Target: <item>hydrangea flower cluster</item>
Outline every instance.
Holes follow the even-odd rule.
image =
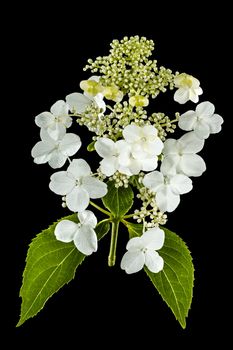
[[[79,223],[63,220],[58,223],[55,229],[55,238],[62,242],[72,242],[83,255],[89,255],[97,251],[98,245],[95,229],[98,220],[93,212],[88,209],[91,205],[103,212],[106,211],[93,201],[107,195],[109,181],[114,182],[115,187],[122,188],[133,187],[142,203],[129,217],[143,225],[143,235],[131,238],[126,247],[127,251],[122,258],[121,267],[129,274],[137,272],[145,266],[153,273],[157,273],[163,269],[164,261],[157,251],[163,247],[165,236],[161,225],[166,223],[168,213],[174,211],[179,204],[181,195],[190,192],[193,187],[192,178],[200,176],[206,169],[205,162],[199,154],[208,136],[220,132],[223,121],[221,116],[215,113],[215,106],[209,101],[200,102],[193,110],[188,110],[180,115],[178,111],[171,117],[157,111],[148,112],[147,107],[152,104],[153,99],[158,99],[159,94],[174,89],[174,103],[183,104],[189,101],[197,104],[203,92],[198,79],[186,73],[174,73],[169,69],[158,67],[156,60],[149,59],[155,46],[153,41],[136,36],[113,41],[109,55],[92,60],[90,58],[84,70],[90,70],[92,74],[85,80],[80,82],[80,89],[66,96],[64,101],[60,100],[53,104],[49,112],[44,112],[35,117],[35,121],[40,130],[41,140],[32,148],[32,155],[36,164],[48,163],[53,169],[60,169],[69,161],[68,167],[52,174],[49,189],[62,197],[62,205],[77,215]],[[87,161],[76,156],[82,145],[82,136],[86,127],[92,134],[92,142],[89,146],[89,151],[96,152],[95,156],[99,158],[99,168],[93,172]],[[174,133],[177,126],[185,132],[178,140],[168,135]],[[77,133],[67,131],[73,126],[76,121]]]

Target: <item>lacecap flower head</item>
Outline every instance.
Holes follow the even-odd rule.
[[[33,241],[29,249],[21,294],[23,301],[19,325],[37,313],[51,295],[72,279],[77,268],[86,257],[98,251],[99,241],[107,235],[111,234],[108,265],[113,267],[116,263],[128,274],[145,272],[172,311],[183,328],[191,304],[194,275],[194,270],[191,256],[187,247],[180,237],[166,228],[167,215],[178,207],[181,200],[185,202],[185,195],[195,188],[195,177],[201,176],[206,169],[205,161],[200,154],[208,137],[221,131],[222,117],[215,112],[214,104],[209,101],[199,101],[205,93],[198,78],[187,72],[173,72],[169,69],[159,65],[152,55],[154,48],[154,42],[143,37],[134,36],[113,41],[108,55],[94,59],[88,59],[83,71],[90,71],[85,80],[77,83],[77,89],[53,104],[49,111],[43,112],[35,117],[35,123],[39,127],[41,140],[32,148],[32,156],[36,164],[48,163],[51,168],[59,170],[51,174],[49,187],[52,192],[61,196],[61,205],[71,213],[40,233]],[[173,97],[169,105],[171,110],[169,116],[159,110],[160,96],[168,90],[174,90]],[[118,252],[120,258],[116,261],[117,241],[124,235],[129,235],[125,253]],[[85,156],[80,157],[80,147],[84,152],[83,139],[90,140]],[[180,115],[179,107],[189,101],[188,109]],[[174,136],[177,126],[184,133],[178,138]],[[93,165],[93,157],[100,162],[96,169]]]

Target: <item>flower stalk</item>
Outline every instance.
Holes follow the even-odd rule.
[[[116,257],[117,239],[118,239],[119,221],[118,219],[115,219],[112,223],[111,238],[110,247],[108,259],[108,266],[111,267],[115,265]]]

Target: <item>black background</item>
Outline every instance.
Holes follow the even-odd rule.
[[[227,213],[226,197],[231,189],[229,169],[231,157],[227,134],[230,129],[231,117],[228,85],[232,75],[228,64],[230,42],[227,9],[224,4],[217,8],[213,5],[206,10],[199,4],[189,8],[187,4],[178,8],[146,3],[126,5],[115,2],[107,5],[87,3],[75,6],[68,3],[51,7],[34,4],[14,9],[14,20],[5,41],[9,76],[7,94],[11,98],[7,107],[11,110],[11,134],[14,138],[15,151],[8,159],[13,171],[7,172],[13,188],[11,200],[7,195],[6,207],[11,213],[8,225],[11,267],[9,281],[3,289],[7,291],[5,326],[8,339],[19,344],[59,344],[66,340],[67,344],[108,347],[112,344],[123,346],[129,343],[133,346],[173,342],[192,341],[199,339],[224,339],[226,333],[227,295],[228,291],[226,270],[227,260],[226,248],[230,232],[226,228],[230,218]],[[34,124],[34,117],[41,112],[49,109],[54,102],[79,89],[79,82],[90,75],[81,70],[88,58],[107,54],[109,43],[114,39],[137,34],[154,40],[156,44],[154,56],[160,64],[173,70],[185,71],[198,78],[204,91],[200,101],[208,100],[215,104],[216,110],[225,120],[222,133],[210,136],[201,154],[207,163],[207,171],[199,178],[193,178],[194,188],[192,192],[182,197],[181,203],[175,212],[170,214],[167,227],[176,232],[186,241],[193,255],[196,272],[193,303],[187,322],[187,328],[183,331],[170,311],[142,272],[129,276],[119,268],[120,259],[125,250],[126,232],[120,234],[116,268],[107,268],[109,236],[100,243],[98,252],[87,259],[78,270],[76,278],[48,301],[43,311],[19,328],[15,329],[20,309],[18,293],[28,245],[33,236],[67,212],[60,205],[60,198],[48,189],[49,176],[54,172],[48,165],[34,165],[29,152],[39,138],[39,130]],[[184,111],[194,106],[190,103],[181,106],[166,102],[167,96],[158,96],[155,105],[155,111]],[[81,139],[86,138],[80,131]]]

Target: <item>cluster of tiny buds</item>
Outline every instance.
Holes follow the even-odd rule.
[[[64,195],[62,198],[62,204],[61,204],[63,208],[66,208],[67,206],[66,202],[66,198]]]
[[[150,228],[165,224],[167,220],[167,215],[160,211],[156,203],[155,198],[155,194],[146,188],[144,187],[140,187],[138,195],[137,193],[137,198],[141,199],[142,203],[140,210],[136,209],[134,213],[133,219],[137,220],[137,223],[144,223],[146,227]],[[139,183],[142,177],[140,175],[139,179]]]
[[[143,96],[155,98],[160,92],[165,92],[167,87],[173,90],[174,84],[174,76],[170,70],[163,67],[157,67],[157,61],[149,59],[154,48],[154,44],[152,40],[148,40],[143,37],[135,36],[130,38],[126,37],[120,41],[114,40],[111,45],[112,48],[108,56],[101,57],[97,57],[95,61],[90,58],[84,70],[90,69],[94,73],[100,72],[101,78],[101,83],[105,86],[116,86],[125,94],[132,96],[139,94]]]
[[[97,170],[97,178],[102,181],[104,181],[107,177],[105,174],[104,175],[99,167]]]
[[[115,184],[115,186],[116,188],[123,187],[127,188],[129,184],[129,178],[131,177],[125,174],[123,174],[118,171],[116,171],[109,179],[110,181],[114,180]]]
[[[169,133],[174,133],[175,130],[177,125],[175,124],[178,122],[180,114],[178,112],[176,113],[175,114],[175,119],[172,120],[167,116],[163,113],[154,113],[148,118],[149,120],[155,127],[158,131],[158,135],[161,140],[164,141],[165,141],[168,132]]]

